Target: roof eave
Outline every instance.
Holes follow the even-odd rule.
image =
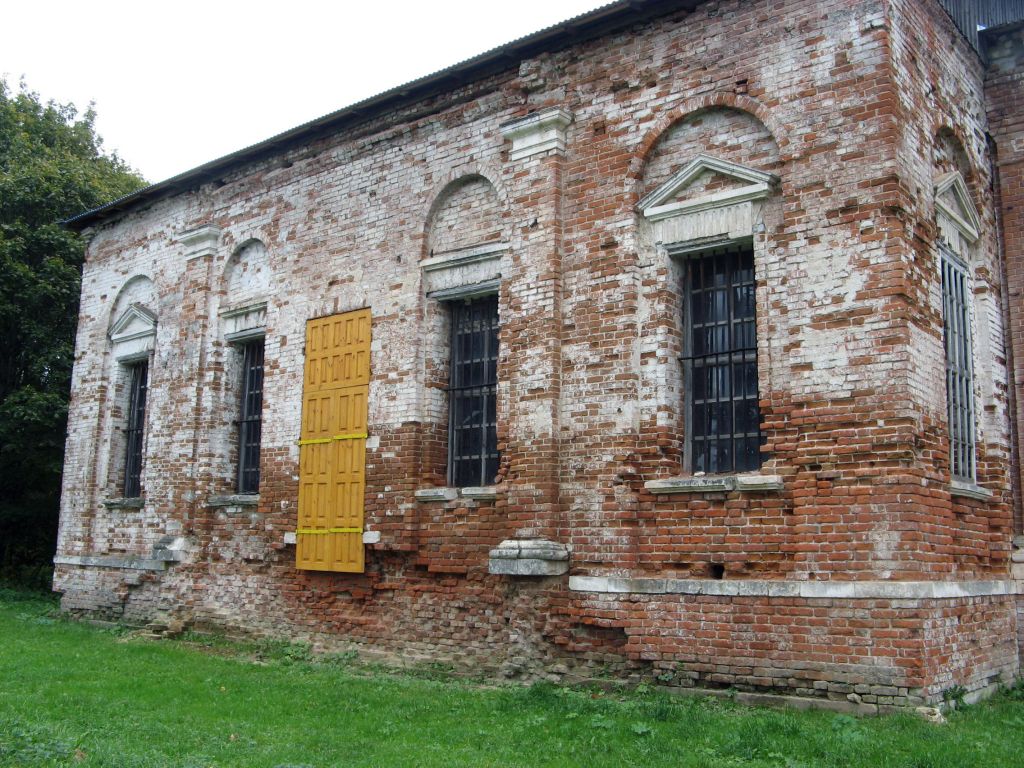
[[[141,189],[96,208],[73,216],[61,223],[73,231],[81,231],[126,211],[167,196],[194,188],[246,163],[277,154],[295,144],[329,130],[336,130],[348,123],[367,119],[397,104],[413,102],[487,76],[539,52],[555,49],[605,34],[628,25],[677,10],[692,10],[701,0],[618,0],[490,50],[446,68],[396,87],[295,127],[257,143]]]

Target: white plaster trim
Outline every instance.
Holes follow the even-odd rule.
[[[265,326],[262,325],[254,327],[232,332],[225,333],[224,337],[226,342],[230,344],[238,344],[265,337]]]
[[[446,501],[451,501],[458,498],[458,490],[453,488],[425,488],[414,491],[414,496],[417,501],[423,502]]]
[[[569,589],[573,591],[620,594],[674,594],[734,596],[798,597],[811,599],[953,599],[1024,594],[1024,583],[1012,580],[972,581],[795,581],[740,579],[711,580],[707,579],[674,579],[586,576],[570,576]]]
[[[981,226],[980,218],[971,198],[970,193],[965,181],[959,172],[950,172],[938,178],[935,184],[935,204],[938,211],[949,219],[954,226],[972,243],[979,239]],[[959,212],[944,202],[941,198],[947,191],[951,191],[966,214],[967,218],[962,217]]]
[[[566,144],[566,129],[573,119],[572,113],[560,107],[553,107],[538,111],[522,118],[502,124],[499,128],[503,137],[512,142],[512,147],[509,156],[510,161],[515,161],[550,150],[564,152]]]
[[[781,475],[755,474],[735,475],[691,476],[652,480],[645,482],[645,488],[655,494],[698,493],[725,492],[736,490],[742,492],[780,491],[784,489],[784,480]]]
[[[955,480],[950,483],[950,491],[951,495],[987,501],[992,499],[994,495],[993,491],[976,484],[962,481]]]
[[[130,364],[147,360],[155,345],[155,334],[144,338],[131,345],[127,344],[123,345],[119,351],[115,348],[115,359],[118,363],[125,364]]]
[[[219,243],[221,232],[221,228],[211,225],[206,225],[185,231],[177,234],[178,242],[185,246],[185,257],[190,258],[214,254]]]
[[[464,487],[459,490],[460,495],[465,498],[483,500],[492,500],[497,498],[498,493],[496,486],[489,486],[485,487]]]
[[[510,249],[510,245],[506,242],[496,242],[472,247],[444,252],[421,261],[420,266],[424,272],[431,272],[460,267],[475,263],[489,261],[500,258],[502,253]]]
[[[155,327],[147,330],[141,330],[133,333],[120,335],[111,340],[116,344],[120,344],[141,339],[146,339],[155,336]]]
[[[667,209],[674,205],[695,204],[702,201],[720,198],[725,201],[717,204],[722,205],[756,198],[744,196],[758,190],[765,189],[765,197],[773,186],[778,184],[779,178],[773,174],[761,171],[704,154],[700,154],[639,202],[637,207],[650,219],[650,210]],[[711,195],[682,203],[667,203],[681,190],[703,173],[707,171],[748,182],[748,186],[732,190],[727,190]]]
[[[267,306],[267,301],[262,301],[239,307],[221,310],[219,314],[222,318],[227,319],[243,316],[247,314],[262,311],[266,312]]]
[[[765,198],[771,194],[771,187],[767,184],[760,183],[739,188],[721,191],[704,197],[651,207],[643,209],[643,214],[649,221],[657,221],[672,217],[714,209]]]
[[[498,277],[497,279],[472,284],[437,290],[427,292],[426,296],[431,299],[441,301],[471,298],[496,294],[499,292],[501,281]]]
[[[743,237],[732,237],[717,235],[664,244],[665,251],[670,257],[677,258],[688,256],[692,254],[710,251],[720,248],[727,248],[745,244],[752,245],[753,237],[751,233]]]
[[[267,302],[263,301],[221,311],[220,315],[225,326],[224,338],[230,344],[244,343],[265,336],[266,324]]]
[[[166,561],[131,555],[56,555],[53,560],[55,565],[69,565],[91,567],[101,567],[130,570],[162,571],[166,569]]]

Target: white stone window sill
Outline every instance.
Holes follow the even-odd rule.
[[[133,497],[129,498],[117,498],[104,500],[101,504],[108,509],[141,509],[145,503],[144,497]]]
[[[781,475],[757,474],[738,474],[734,475],[690,476],[646,481],[645,488],[654,494],[661,495],[687,493],[719,493],[735,491],[746,492],[775,492],[784,490],[784,481]]]
[[[994,495],[992,491],[974,483],[954,480],[950,484],[950,492],[952,496],[957,496],[986,501],[991,500]]]
[[[497,498],[497,488],[494,486],[486,486],[482,487],[466,487],[459,490],[460,496],[471,499],[484,500],[492,500]]]
[[[246,507],[257,506],[259,501],[259,494],[231,494],[229,495],[213,495],[208,498],[207,503],[207,507]]]
[[[426,488],[415,490],[414,496],[418,502],[452,501],[460,497],[475,500],[492,500],[497,498],[498,492],[496,486],[453,488],[448,487],[438,488]]]
[[[441,487],[443,488],[427,488],[419,489],[414,492],[414,496],[417,501],[424,502],[451,501],[457,499],[459,494],[457,489],[453,488]]]
[[[556,576],[568,572],[570,552],[569,547],[558,542],[533,539],[535,540],[505,540],[489,552],[489,573],[498,575],[521,576]]]
[[[375,544],[381,541],[381,531],[363,531],[362,536],[362,544]],[[297,533],[294,531],[286,531],[283,536],[283,543],[287,545],[295,545],[297,542]]]

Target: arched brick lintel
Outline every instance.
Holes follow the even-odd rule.
[[[772,135],[779,149],[780,159],[785,162],[795,158],[790,152],[790,142],[786,131],[773,112],[760,102],[750,97],[729,92],[714,92],[687,100],[659,119],[646,134],[638,146],[630,163],[629,174],[634,183],[635,192],[639,195],[639,186],[648,157],[661,137],[674,125],[693,114],[718,107],[729,108],[749,113],[762,122]]]
[[[497,168],[485,163],[473,163],[462,164],[445,172],[431,187],[426,199],[428,203],[422,223],[422,227],[415,237],[420,241],[421,258],[425,258],[429,230],[440,206],[444,203],[450,189],[455,186],[479,178],[488,183],[496,194],[504,217],[508,217],[509,207],[509,196]]]

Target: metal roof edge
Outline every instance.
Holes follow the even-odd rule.
[[[617,0],[512,41],[312,120],[256,143],[62,221],[62,226],[78,231],[142,204],[192,188],[246,162],[274,153],[325,130],[338,127],[350,120],[364,118],[381,112],[395,103],[408,103],[445,89],[445,81],[454,81],[449,87],[486,75],[496,65],[503,67],[513,60],[520,60],[534,54],[609,33],[623,26],[677,10],[693,9],[701,0]]]

